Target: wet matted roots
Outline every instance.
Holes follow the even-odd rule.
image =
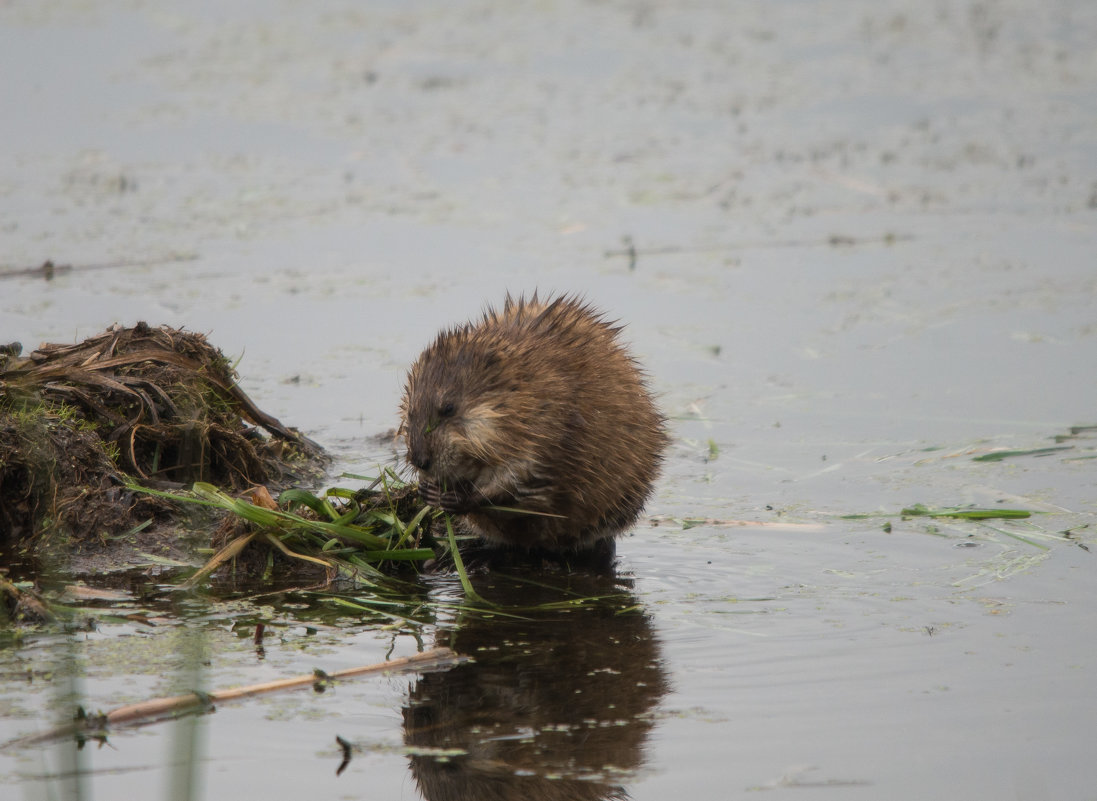
[[[168,509],[164,501],[125,490],[133,479],[150,486],[178,487],[202,480],[233,491],[257,484],[283,486],[318,468],[324,459],[319,446],[260,410],[235,383],[235,372],[222,353],[201,334],[140,323],[131,328],[117,326],[75,345],[44,345],[23,359],[18,345],[9,346],[0,358],[0,532],[13,541],[59,530],[80,538],[121,532]]]

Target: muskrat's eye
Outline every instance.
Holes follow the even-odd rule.
[[[455,405],[451,402],[446,402],[440,406],[439,413],[441,417],[446,418],[453,416],[456,410]]]

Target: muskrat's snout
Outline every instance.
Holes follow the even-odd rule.
[[[431,458],[428,452],[424,450],[415,451],[409,449],[407,456],[407,461],[420,471],[429,471],[431,464]]]
[[[425,437],[412,435],[407,437],[407,452],[406,457],[408,462],[420,471],[426,472],[430,469],[432,462],[431,449],[429,448]]]

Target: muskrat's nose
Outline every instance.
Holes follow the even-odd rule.
[[[408,456],[408,460],[412,465],[421,471],[428,471],[431,465],[431,459],[429,455],[421,452],[409,451]]]

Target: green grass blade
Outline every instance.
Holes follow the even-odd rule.
[[[994,519],[1022,519],[1029,518],[1032,514],[1030,510],[949,507],[938,509],[931,509],[919,503],[901,510],[901,516],[906,517],[924,516],[934,518],[951,518],[977,520]]]
[[[214,501],[210,501],[182,492],[172,492],[157,490],[139,485],[134,483],[129,483],[124,486],[128,490],[166,499],[210,507],[219,507],[224,508],[224,504]]]
[[[455,533],[452,524],[452,520],[450,514],[445,514],[445,520],[449,547],[455,563],[460,581],[466,596],[470,600],[490,606],[495,606],[481,597],[473,588],[457,546]]]
[[[295,505],[304,505],[318,515],[329,520],[336,520],[340,515],[326,499],[322,499],[303,489],[294,488],[286,490],[280,494],[278,501],[280,505],[288,505],[291,512]]]
[[[411,520],[401,533],[398,539],[393,545],[394,548],[397,548],[410,539],[412,532],[421,524],[423,519],[431,512],[431,507],[425,505]]]
[[[979,456],[973,457],[973,461],[986,462],[995,462],[1010,458],[1029,456],[1042,456],[1049,455],[1056,452],[1073,449],[1073,446],[1051,446],[1047,447],[1027,450],[1007,450],[993,451]]]
[[[430,549],[419,548],[417,549],[392,549],[368,551],[359,551],[358,553],[364,558],[371,561],[422,561],[434,557],[434,551]]]

